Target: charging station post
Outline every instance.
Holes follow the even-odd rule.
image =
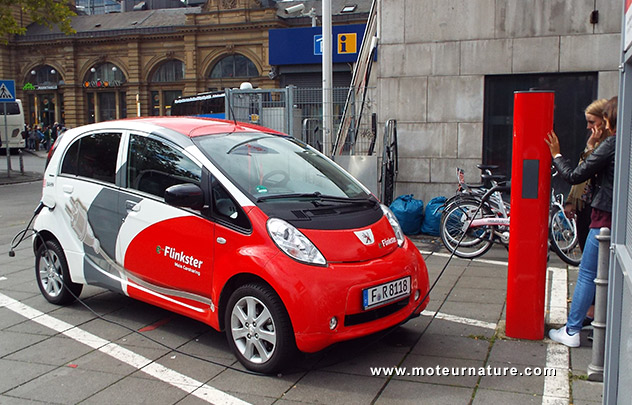
[[[506,322],[506,335],[510,337],[535,340],[544,339],[544,308],[546,271],[548,244],[548,228],[550,199],[551,167],[551,154],[544,140],[553,127],[554,92],[549,91],[514,92],[514,112],[512,158],[512,176],[510,233],[508,269]]]

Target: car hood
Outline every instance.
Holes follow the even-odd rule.
[[[332,230],[312,229],[300,229],[301,232],[311,240],[324,256],[328,262],[358,262],[371,260],[382,257],[388,254],[398,248],[397,240],[390,224],[384,215],[380,220],[368,226],[355,229]]]

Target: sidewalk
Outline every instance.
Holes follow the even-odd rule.
[[[480,381],[473,403],[489,403],[502,401],[506,403],[579,404],[601,404],[603,396],[603,383],[587,381],[587,369],[592,360],[592,342],[587,339],[589,330],[581,331],[581,345],[577,348],[569,348],[548,339],[548,330],[565,325],[567,310],[577,277],[578,269],[567,265],[551,252],[547,270],[547,296],[545,306],[545,338],[541,341],[533,341],[508,338],[504,332],[505,321],[507,253],[504,249],[496,247],[482,257],[472,262],[470,270],[488,274],[493,267],[498,266],[506,272],[491,283],[489,279],[478,285],[472,280],[468,293],[474,297],[478,295],[478,299],[469,298],[473,301],[481,301],[478,305],[485,306],[496,301],[503,301],[503,313],[490,340],[487,364],[499,366],[504,365],[527,365],[556,368],[559,372],[556,378],[544,377],[543,387],[524,385],[525,380],[514,377],[501,377],[490,380],[487,376]],[[435,264],[434,259],[450,257],[439,238],[421,235],[413,240],[422,252],[430,270]],[[533,395],[531,399],[506,396],[500,392],[509,390],[517,393],[523,393]],[[437,294],[431,294],[431,304],[437,298]],[[488,290],[494,286],[499,286],[503,286],[497,290]],[[444,303],[441,311],[449,312]],[[432,284],[434,280],[432,273],[430,279]],[[451,260],[462,260],[455,257]],[[485,298],[488,291],[492,292]]]
[[[11,169],[10,176],[8,175],[6,154],[2,154],[0,157],[0,185],[15,184],[36,181],[41,181],[44,176],[40,173],[29,171],[20,172],[19,159],[17,155],[11,155]],[[33,151],[25,149],[24,148],[23,153],[29,153],[45,160],[47,156],[47,151]]]

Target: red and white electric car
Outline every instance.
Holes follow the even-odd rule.
[[[241,363],[250,370],[268,373],[278,370],[296,349],[312,353],[337,342],[384,330],[419,314],[427,305],[428,278],[426,265],[413,243],[404,236],[394,215],[355,179],[322,154],[298,140],[266,128],[246,124],[198,118],[164,117],[112,121],[71,129],[60,138],[46,168],[42,200],[45,206],[35,221],[36,280],[46,300],[58,304],[73,302],[86,284],[100,286],[199,320],[218,330],[226,330],[228,341]]]

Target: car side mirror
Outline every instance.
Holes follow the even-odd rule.
[[[204,194],[202,190],[198,185],[190,183],[172,185],[165,190],[164,197],[166,203],[172,206],[188,208],[196,210],[201,210],[204,205]]]

